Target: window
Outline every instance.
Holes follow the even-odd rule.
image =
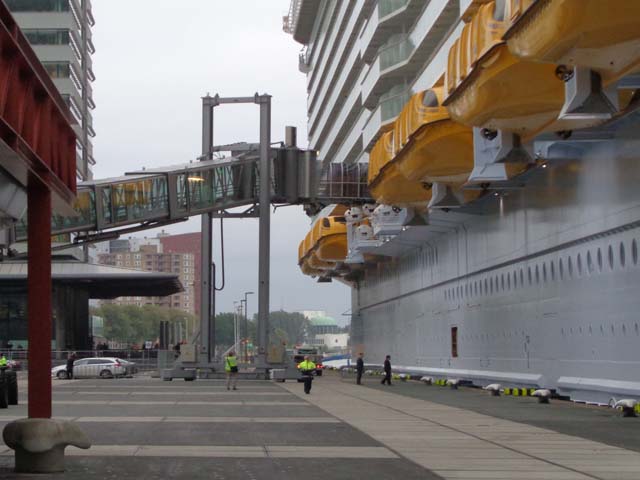
[[[451,355],[454,359],[458,357],[458,327],[451,327]]]
[[[51,77],[52,78],[69,78],[71,74],[71,68],[69,62],[41,62]]]
[[[26,29],[22,31],[32,45],[66,45],[70,43],[70,31],[66,29],[52,29],[48,30],[42,29],[43,30],[35,29]]]
[[[40,12],[66,12],[70,10],[69,0],[6,0],[6,3],[10,10],[17,12],[27,12],[31,11]]]
[[[626,262],[626,254],[625,250],[624,243],[621,242],[619,246],[620,261],[621,267],[624,267]]]

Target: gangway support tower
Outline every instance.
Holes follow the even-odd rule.
[[[271,185],[270,131],[271,125],[271,96],[267,94],[260,95],[256,93],[253,97],[234,97],[206,96],[202,98],[202,160],[212,160],[214,152],[213,127],[214,123],[214,108],[226,104],[256,104],[260,107],[259,124],[259,180],[258,215],[259,219],[258,314],[258,342],[259,356],[258,363],[266,363],[265,355],[268,344],[270,257],[270,219]],[[204,357],[209,364],[215,361],[215,320],[214,303],[215,287],[212,283],[213,276],[212,247],[212,218],[216,216],[216,211],[202,214],[201,231],[201,265],[202,281],[201,286],[200,343],[200,355]],[[254,216],[248,212],[247,216]]]

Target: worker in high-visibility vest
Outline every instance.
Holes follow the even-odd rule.
[[[316,364],[309,359],[309,356],[305,356],[303,361],[299,363],[297,367],[302,374],[302,378],[304,385],[304,390],[305,394],[310,394],[313,379],[313,375],[316,370]]]
[[[229,391],[231,386],[233,390],[237,390],[236,383],[237,385],[238,371],[238,367],[237,358],[234,351],[231,351],[225,359],[225,371],[227,376],[227,380],[226,387]]]
[[[8,362],[4,354],[3,353],[0,357],[0,368],[6,367],[8,366]]]

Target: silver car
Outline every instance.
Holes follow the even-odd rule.
[[[124,376],[127,372],[127,368],[123,361],[118,358],[112,357],[95,357],[93,358],[85,358],[74,361],[74,365],[73,374],[74,378],[88,378],[92,377],[109,378]],[[66,365],[61,365],[52,369],[52,375],[60,379],[67,379]]]

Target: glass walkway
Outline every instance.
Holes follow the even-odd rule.
[[[133,172],[121,177],[83,182],[78,185],[74,209],[77,216],[65,216],[55,215],[52,220],[52,234],[101,232],[114,231],[122,227],[135,227],[140,230],[182,220],[190,216],[258,203],[259,193],[259,160],[257,151],[247,151],[237,156]],[[272,172],[277,172],[271,182],[272,194],[272,203],[313,203],[324,205],[334,203],[371,201],[367,187],[367,164],[348,165],[332,164],[321,170],[314,156],[307,151],[297,149],[297,164],[307,163],[306,168],[291,168],[291,163],[285,164],[279,151],[288,151],[287,158],[291,158],[291,149],[272,149]],[[24,240],[26,236],[26,215],[16,227],[16,240]],[[296,185],[307,185],[307,188],[296,188],[295,198],[285,191],[292,182]],[[286,178],[294,175],[308,178]]]

